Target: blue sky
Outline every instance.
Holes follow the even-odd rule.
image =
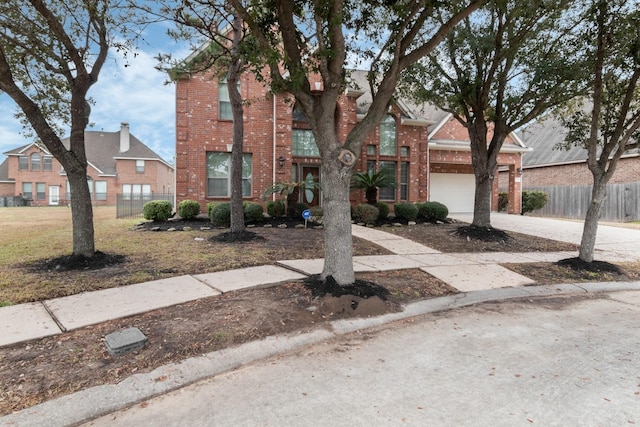
[[[146,39],[148,43],[141,43],[136,57],[131,56],[128,60],[129,67],[124,67],[125,61],[116,53],[112,53],[100,74],[98,82],[90,89],[89,94],[96,102],[92,109],[90,120],[93,125],[89,130],[113,132],[120,130],[120,122],[128,122],[131,133],[167,161],[173,163],[175,152],[175,88],[173,84],[164,85],[167,75],[153,68],[158,62],[153,58],[159,53],[170,53],[176,58],[183,58],[189,54],[189,44],[184,42],[176,43],[166,36],[166,27],[160,23],[147,29]],[[6,158],[2,153],[34,141],[24,137],[21,123],[14,116],[16,105],[8,95],[0,93],[0,163]]]

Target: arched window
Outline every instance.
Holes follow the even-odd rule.
[[[395,118],[391,115],[386,115],[382,120],[380,124],[380,150],[379,154],[383,156],[396,156],[397,139],[396,134],[396,122]]]
[[[34,171],[39,171],[41,167],[41,157],[39,153],[35,153],[31,154],[31,170]]]

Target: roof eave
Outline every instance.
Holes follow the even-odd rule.
[[[429,149],[441,150],[462,151],[471,151],[470,145],[468,141],[435,140],[434,140],[430,140],[428,145]],[[501,153],[524,153],[533,151],[533,149],[528,147],[523,147],[507,145],[506,147],[504,144],[500,150]]]

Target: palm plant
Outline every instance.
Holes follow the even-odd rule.
[[[353,174],[351,184],[351,189],[361,189],[365,191],[365,196],[368,204],[375,205],[377,202],[378,188],[393,187],[395,186],[395,181],[394,170],[387,168],[381,168],[378,172],[374,173],[373,171],[361,172],[357,172]]]
[[[266,200],[271,194],[277,194],[286,201],[287,209],[287,215],[293,217],[295,214],[295,207],[300,191],[320,189],[320,184],[311,177],[307,177],[305,180],[297,182],[277,182],[265,190],[261,196],[262,200]]]

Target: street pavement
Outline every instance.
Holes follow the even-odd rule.
[[[84,424],[88,426],[513,426],[623,426],[640,424],[640,292],[621,292],[588,297],[584,295],[551,299],[494,303],[427,315],[375,329],[363,330],[270,358],[152,399]]]

